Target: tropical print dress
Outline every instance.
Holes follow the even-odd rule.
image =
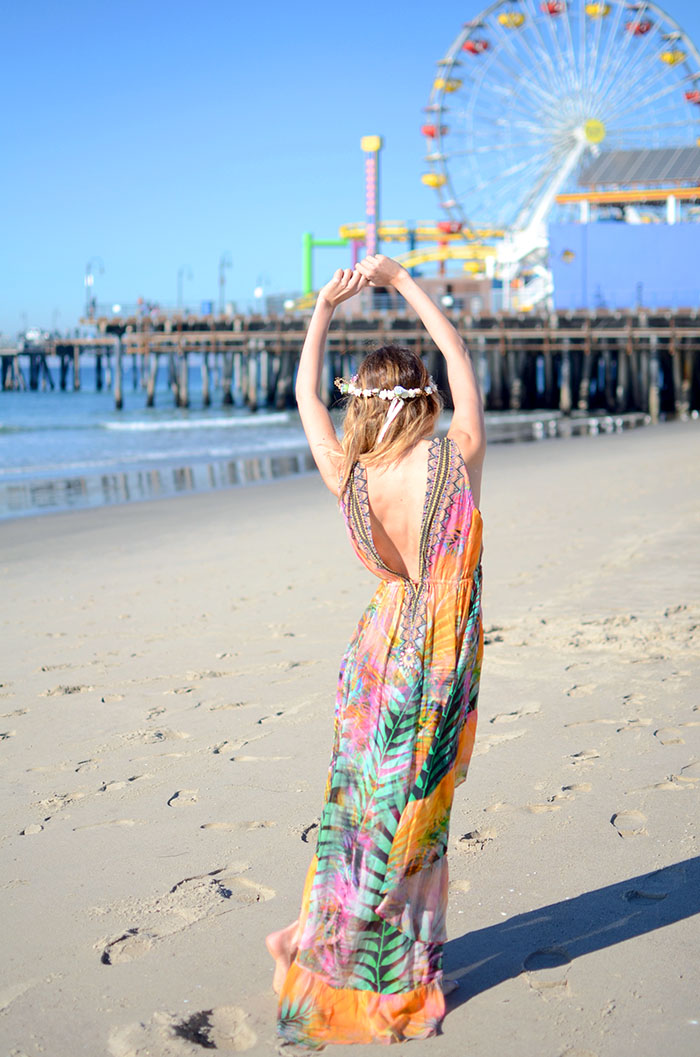
[[[366,476],[358,462],[341,501],[352,546],[359,558],[381,581],[358,625],[342,661],[336,703],[333,747],[315,855],[308,870],[302,900],[299,949],[283,983],[278,1008],[278,1034],[285,1040],[318,1050],[328,1043],[390,1043],[437,1034],[445,1009],[442,987],[442,947],[444,943],[448,877],[446,851],[454,790],[466,777],[474,739],[483,641],[481,614],[481,515],[474,505],[464,462],[454,440],[434,438],[430,443],[427,485],[421,525],[419,578],[415,582],[390,570],[380,557],[373,542]]]

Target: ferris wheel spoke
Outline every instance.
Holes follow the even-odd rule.
[[[573,92],[577,89],[573,48],[571,40],[567,39],[566,55],[560,41],[556,23],[551,15],[547,20],[549,35],[558,58],[557,64],[562,72],[564,91]],[[534,9],[533,0],[528,0],[533,11],[533,27],[537,33],[543,50],[546,50],[546,45],[539,29],[537,13]]]
[[[627,56],[621,48],[615,62],[607,71],[607,77],[601,81],[600,90],[600,96],[607,102],[622,91],[627,91],[629,87],[628,78],[632,69],[636,67],[647,69],[647,64],[652,52],[655,40],[662,35],[661,24],[657,21],[639,43],[638,48],[630,49]],[[637,39],[630,37],[630,42]]]
[[[549,69],[551,77],[550,88],[552,92],[557,90],[561,91],[565,86],[564,76],[565,72],[565,66],[557,64],[547,48],[543,46],[543,42],[537,26],[536,15],[533,5],[532,0],[526,0],[524,5],[530,12],[530,16],[519,32],[518,40],[535,66],[539,65],[542,60]],[[528,36],[531,30],[536,39],[535,46],[539,40],[539,55],[530,43]]]
[[[610,26],[607,36],[607,41],[604,53],[600,57],[600,63],[594,65],[591,80],[591,84],[597,84],[611,61],[611,54],[614,43],[615,44],[625,8],[621,3],[616,6],[615,20],[612,26]]]
[[[445,155],[445,160],[455,158],[494,154],[509,151],[528,150],[532,148],[541,147],[541,141],[535,140],[525,142],[492,144],[471,149],[458,149],[450,151],[449,155]]]
[[[607,19],[601,17],[594,20],[593,33],[593,37],[587,47],[583,65],[584,75],[583,73],[582,96],[586,103],[589,103],[591,94],[591,87],[593,83],[593,70],[597,55],[600,49],[600,39]]]
[[[620,89],[611,92],[606,102],[608,107],[607,112],[611,117],[615,116],[618,103],[626,101],[630,95],[634,97],[637,92],[637,105],[642,106],[644,102],[644,97],[640,97],[637,89],[641,86],[647,91],[660,83],[667,83],[668,70],[664,68],[660,69],[649,78],[646,68],[640,66],[633,77],[630,71],[626,76],[625,84],[629,90],[624,91]],[[676,90],[680,92],[681,85],[674,77],[669,86],[670,91]]]
[[[688,129],[688,125],[687,121],[671,121],[662,123],[656,122],[652,125],[635,125],[631,126],[625,125],[621,127],[620,132],[627,134],[644,134],[659,129],[668,130],[677,128]],[[700,122],[699,117],[696,121]]]
[[[486,130],[494,123],[500,127],[506,124],[512,124],[516,127],[537,133],[542,131],[542,123],[534,120],[532,108],[526,107],[517,93],[513,93],[509,99],[498,99],[486,98],[479,100],[478,127],[482,127]]]
[[[667,95],[672,91],[676,90],[677,87],[674,83],[662,89],[653,95],[647,96],[643,102],[648,106]],[[627,110],[618,110],[613,116],[618,120],[623,117],[628,113],[633,113],[639,108],[638,106],[627,108]]]
[[[531,156],[519,163],[498,171],[498,182],[494,182],[494,173],[483,174],[478,174],[474,183],[463,189],[466,193],[480,194],[488,189],[490,195],[502,194],[508,199],[513,199],[513,186],[508,182],[512,176],[521,175],[531,169],[534,175],[540,168],[538,163],[546,158],[548,152],[540,152],[540,154]]]
[[[539,85],[525,74],[526,67],[522,57],[517,52],[507,34],[496,20],[494,25],[506,51],[510,54],[513,59],[523,67],[523,73],[517,78],[520,82],[530,88],[532,94],[546,102],[551,99],[551,93]],[[500,50],[494,55],[497,60],[500,56]],[[504,66],[507,70],[508,68],[504,62]],[[515,76],[514,71],[510,71]]]

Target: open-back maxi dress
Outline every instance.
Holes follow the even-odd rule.
[[[336,701],[334,739],[317,844],[303,890],[299,948],[283,982],[278,1005],[278,1035],[290,1042],[321,1049],[326,1043],[395,1042],[437,1034],[445,1009],[441,976],[448,880],[446,852],[454,788],[465,780],[473,745],[483,642],[481,611],[482,517],[474,505],[465,464],[455,442],[448,437],[430,441],[426,492],[421,524],[419,577],[415,582],[391,570],[381,559],[373,542],[366,474],[357,462],[342,498],[342,509],[356,556],[382,580],[360,620],[342,660]]]

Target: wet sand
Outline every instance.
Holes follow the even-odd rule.
[[[25,519],[0,525],[3,608],[0,714],[5,781],[0,860],[4,908],[0,1034],[7,1057],[191,1057],[205,1050],[275,1054],[275,1001],[264,935],[295,917],[314,840],[329,757],[337,663],[375,583],[352,557],[333,498],[313,476],[242,489]],[[455,800],[450,850],[451,887],[445,970],[459,981],[441,1037],[395,1048],[436,1057],[654,1057],[700,1051],[700,855],[697,841],[700,777],[700,423],[689,421],[625,433],[490,448],[485,475],[485,653],[477,741],[470,776]]]

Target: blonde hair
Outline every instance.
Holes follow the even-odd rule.
[[[386,419],[390,403],[378,397],[349,396],[343,424],[344,430],[339,478],[339,496],[343,495],[355,464],[360,458],[366,467],[381,462],[396,462],[419,441],[432,432],[443,403],[438,391],[404,400],[400,413],[390,424],[381,442],[377,445],[377,439]],[[407,389],[424,388],[429,385],[430,377],[422,359],[414,352],[396,345],[387,345],[372,351],[362,361],[356,374],[356,386],[361,389],[392,389],[397,385]]]

